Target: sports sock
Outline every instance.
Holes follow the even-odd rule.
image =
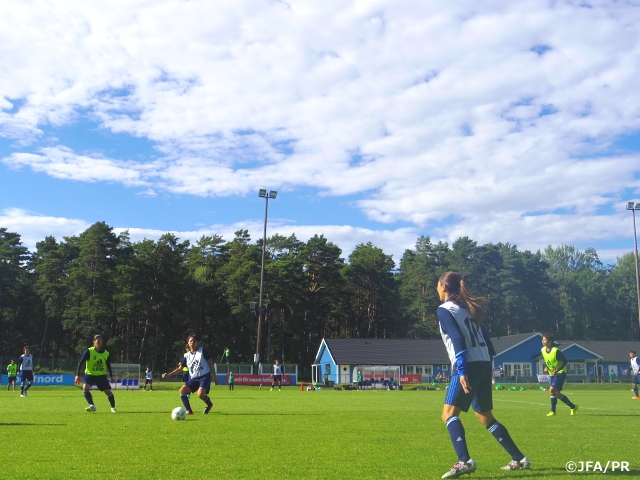
[[[633,390],[635,394],[635,396],[638,396],[638,389],[636,385],[635,387],[634,385]]]
[[[460,419],[456,416],[452,416],[447,420],[446,425],[450,435],[453,446],[460,461],[466,462],[470,460],[470,456],[468,450],[466,442],[465,431]]]
[[[575,404],[572,403],[566,396],[567,395],[562,395],[560,398],[561,401],[567,405],[572,409],[575,408]]]
[[[557,397],[555,396],[550,396],[551,404],[551,411],[554,412],[556,411],[557,399]]]
[[[185,408],[188,412],[192,411],[190,404],[189,399],[187,395],[181,395],[181,399]]]
[[[83,392],[86,400],[89,404],[89,405],[93,405],[93,400],[91,392],[88,390],[84,390]]]
[[[500,444],[511,456],[513,460],[518,461],[522,460],[524,456],[520,451],[510,436],[509,431],[495,419],[490,425],[485,428],[493,435]]]
[[[115,408],[116,405],[115,400],[114,394],[111,392],[107,397],[112,408]]]
[[[25,389],[25,391],[29,389],[32,385],[32,383],[31,382],[27,382]]]
[[[209,407],[211,407],[213,405],[208,395],[204,398],[203,402],[204,401],[207,405]]]

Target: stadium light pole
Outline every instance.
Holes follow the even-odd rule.
[[[638,261],[638,255],[637,236],[635,215],[635,211],[638,210],[640,211],[640,203],[628,202],[626,209],[632,211],[634,232],[635,261],[636,284],[637,290],[638,312],[638,322],[640,327],[640,281]]]
[[[263,239],[260,287],[258,311],[259,316],[258,321],[256,351],[254,358],[254,363],[255,373],[258,374],[260,359],[261,325],[264,318],[265,309],[263,307],[263,292],[264,282],[265,260],[266,241],[268,210],[268,200],[277,198],[277,191],[272,190],[267,193],[267,189],[259,189],[259,197],[265,198],[265,213]]]

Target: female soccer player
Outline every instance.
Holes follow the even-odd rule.
[[[542,342],[543,346],[541,353],[546,365],[543,370],[549,373],[550,377],[550,385],[549,389],[551,405],[551,410],[546,416],[555,416],[556,412],[557,400],[559,399],[570,408],[570,415],[575,415],[579,407],[571,402],[566,396],[561,393],[566,377],[566,370],[567,360],[559,349],[553,345],[554,341],[554,335],[550,332],[543,333]]]
[[[202,414],[208,414],[212,408],[213,404],[208,395],[213,377],[214,384],[218,385],[217,377],[214,364],[208,351],[199,346],[197,335],[192,334],[187,338],[187,343],[189,350],[183,358],[176,369],[168,373],[163,373],[162,378],[170,377],[177,374],[182,371],[183,366],[189,367],[189,379],[187,383],[181,387],[180,391],[181,399],[188,415],[193,415],[193,411],[191,407],[188,395],[193,392],[197,392],[198,397],[207,404]]]
[[[12,384],[13,384],[13,391],[17,390],[16,389],[17,367],[18,367],[13,358],[7,366],[8,385],[7,390],[9,391]]]
[[[100,334],[93,337],[93,346],[86,350],[81,357],[78,366],[77,372],[75,378],[75,383],[80,383],[80,375],[84,366],[83,394],[90,407],[84,408],[88,412],[92,412],[96,411],[91,392],[91,386],[96,385],[100,391],[104,392],[110,403],[112,413],[117,413],[114,395],[112,392],[109,378],[113,378],[111,364],[109,358],[109,352],[103,348],[104,339]],[[109,379],[106,374],[108,370]]]
[[[437,309],[440,331],[452,365],[452,372],[443,410],[442,419],[448,430],[459,460],[441,478],[456,478],[475,471],[477,467],[468,452],[464,428],[458,416],[462,410],[466,412],[472,405],[479,421],[498,441],[503,448],[511,455],[512,461],[502,470],[530,469],[530,462],[520,451],[510,436],[506,428],[495,419],[492,413],[492,364],[491,359],[495,352],[487,331],[480,322],[486,307],[483,299],[472,295],[465,285],[461,276],[453,272],[447,272],[438,279],[437,291],[443,304]]]
[[[21,397],[25,397],[29,394],[27,392],[34,382],[34,364],[33,355],[31,355],[29,346],[23,346],[23,355],[21,355],[18,361],[18,366],[20,371],[21,381]]]

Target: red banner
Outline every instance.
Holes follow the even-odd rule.
[[[417,383],[421,383],[422,377],[420,374],[400,374],[400,383],[403,384],[412,383],[416,384]],[[364,374],[363,377],[365,379],[373,380],[377,379],[383,382],[384,378],[382,375]]]
[[[270,385],[273,380],[272,376],[268,375],[235,374],[234,375],[234,385],[259,385],[261,384],[266,385],[266,384]],[[282,375],[282,385],[291,385],[291,379],[289,375]],[[228,375],[225,377],[228,383]]]

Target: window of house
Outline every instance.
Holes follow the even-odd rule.
[[[415,368],[415,372],[416,374],[420,374],[420,376],[423,372],[423,370],[422,366],[416,366]]]
[[[505,362],[502,367],[504,371],[505,377],[528,377],[532,375],[532,369],[530,363],[517,363],[511,362],[507,363]]]
[[[585,365],[582,363],[568,363],[567,368],[567,372],[568,374],[577,375],[584,375],[585,373]]]
[[[406,369],[406,373],[409,374],[413,374],[414,372],[414,367],[412,366],[407,366]]]
[[[442,365],[442,371],[448,371],[448,365]]]

